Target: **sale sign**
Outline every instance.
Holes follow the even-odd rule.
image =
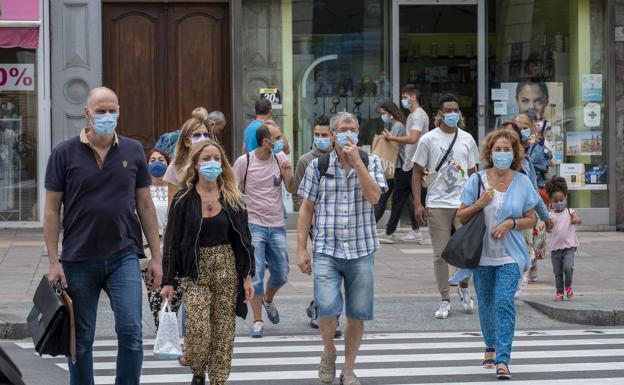
[[[35,69],[34,64],[18,64],[0,63],[0,91],[35,91]]]
[[[261,88],[259,91],[262,98],[268,99],[271,103],[273,109],[281,109],[282,107],[282,100],[280,92],[278,88]]]

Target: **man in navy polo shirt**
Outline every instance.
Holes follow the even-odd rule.
[[[44,235],[50,262],[48,279],[53,283],[60,281],[72,298],[75,312],[76,344],[76,363],[69,362],[70,385],[94,385],[92,348],[94,340],[98,302],[102,289],[108,295],[115,318],[115,325],[118,341],[116,384],[139,384],[143,357],[142,342],[142,280],[138,258],[143,255],[141,228],[145,232],[152,255],[147,274],[153,278],[153,288],[161,287],[162,269],[156,212],[149,191],[150,180],[141,143],[116,134],[115,130],[119,113],[118,99],[114,92],[104,86],[91,90],[85,109],[88,126],[78,136],[68,139],[56,146],[49,159],[45,179],[46,196],[45,200]],[[58,250],[61,206],[63,209],[63,242],[60,260]]]

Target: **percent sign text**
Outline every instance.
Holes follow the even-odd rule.
[[[35,87],[35,81],[34,77],[35,73],[34,68],[34,64],[16,64],[2,63],[0,66],[0,91],[34,91]]]

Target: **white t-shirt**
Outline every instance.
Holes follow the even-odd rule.
[[[475,167],[479,158],[479,154],[476,142],[470,134],[458,128],[458,137],[448,157],[439,170],[437,178],[427,189],[426,208],[447,208],[458,209],[461,203],[460,198],[464,186],[469,177],[468,170]],[[446,133],[439,128],[435,128],[420,138],[413,162],[433,172],[444,156],[454,137],[454,133]]]
[[[495,189],[493,190],[493,199],[483,208],[486,230],[484,235],[482,253],[479,266],[501,266],[508,263],[516,263],[510,255],[505,248],[503,239],[493,239],[491,233],[498,224],[498,220],[500,209],[503,204],[506,192],[501,192]],[[486,190],[489,186],[487,179],[487,175],[481,179]]]
[[[419,131],[421,133],[421,137],[428,132],[429,126],[429,118],[426,112],[419,106],[415,111],[409,114],[406,121],[406,135],[409,136],[413,130]],[[403,171],[409,172],[413,167],[413,161],[412,161],[418,145],[418,142],[414,144],[405,144],[405,161],[403,165]]]

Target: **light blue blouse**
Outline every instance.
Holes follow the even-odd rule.
[[[528,176],[520,172],[516,171],[505,195],[498,217],[498,223],[502,223],[505,219],[514,218],[519,219],[523,217],[525,213],[534,208],[538,203],[539,197],[534,188]],[[515,229],[511,229],[503,237],[504,246],[509,254],[518,265],[521,274],[530,264],[529,254],[527,249],[522,230]],[[472,175],[465,185],[460,199],[463,204],[467,206],[474,204],[477,199],[479,185],[477,175]],[[467,269],[460,269],[448,280],[451,282],[459,282],[471,276],[473,270]],[[485,178],[486,170],[478,172],[481,178]]]

